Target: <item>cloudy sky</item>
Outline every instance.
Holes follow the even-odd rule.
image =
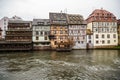
[[[9,17],[10,18],[15,15],[16,15],[22,18],[23,19],[28,20],[32,20],[34,18],[49,18],[49,12],[62,12],[60,11],[64,12],[76,14],[80,14],[84,16],[85,20],[93,10],[102,8],[107,10],[113,13],[117,18],[117,19],[120,18],[120,0],[0,0],[0,19],[4,17],[5,16]]]

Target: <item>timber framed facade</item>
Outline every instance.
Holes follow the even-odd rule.
[[[71,39],[73,39],[74,45],[72,48],[75,49],[86,49],[86,28],[87,24],[85,20],[84,20],[82,15],[76,14],[67,14],[68,26],[69,31],[68,29],[69,33],[70,40]]]
[[[64,44],[68,42],[68,29],[67,18],[65,13],[49,13],[50,23],[51,24],[50,31],[50,35],[55,37],[51,38],[51,45],[52,49],[55,49],[59,47],[63,48],[67,48],[68,46]]]

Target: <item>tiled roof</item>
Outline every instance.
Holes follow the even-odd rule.
[[[50,25],[49,19],[33,19],[33,21],[32,25]]]
[[[65,13],[49,13],[50,24],[54,24],[63,25],[67,25],[67,18]]]
[[[82,15],[72,14],[67,14],[68,24],[85,24],[85,22]]]
[[[102,22],[112,22],[116,21],[116,16],[112,15],[114,14],[106,10],[102,9],[97,9],[95,10],[91,13],[87,19],[88,24],[90,22],[96,21],[99,22],[99,21]]]

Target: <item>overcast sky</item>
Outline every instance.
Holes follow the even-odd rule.
[[[60,11],[74,14],[79,14],[84,15],[82,16],[86,19],[93,10],[102,8],[111,12],[118,18],[116,19],[120,18],[120,0],[0,0],[0,19],[4,17],[5,16],[6,16],[10,18],[15,15],[21,17],[22,19],[29,20],[33,20],[33,18],[49,18],[49,12],[62,12]]]

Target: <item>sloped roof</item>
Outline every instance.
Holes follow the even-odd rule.
[[[83,16],[78,14],[67,14],[68,24],[85,24],[85,22]]]
[[[102,9],[97,9],[95,10],[91,13],[87,19],[87,21],[88,23],[94,21],[98,21],[99,22],[100,21],[105,22],[109,22],[116,21],[116,16],[112,13],[106,10]]]
[[[32,25],[50,25],[50,23],[49,19],[33,19],[33,21]],[[43,23],[44,24],[39,24],[39,23]]]
[[[62,25],[66,25],[67,23],[67,18],[65,13],[49,13],[50,24],[55,24]]]

